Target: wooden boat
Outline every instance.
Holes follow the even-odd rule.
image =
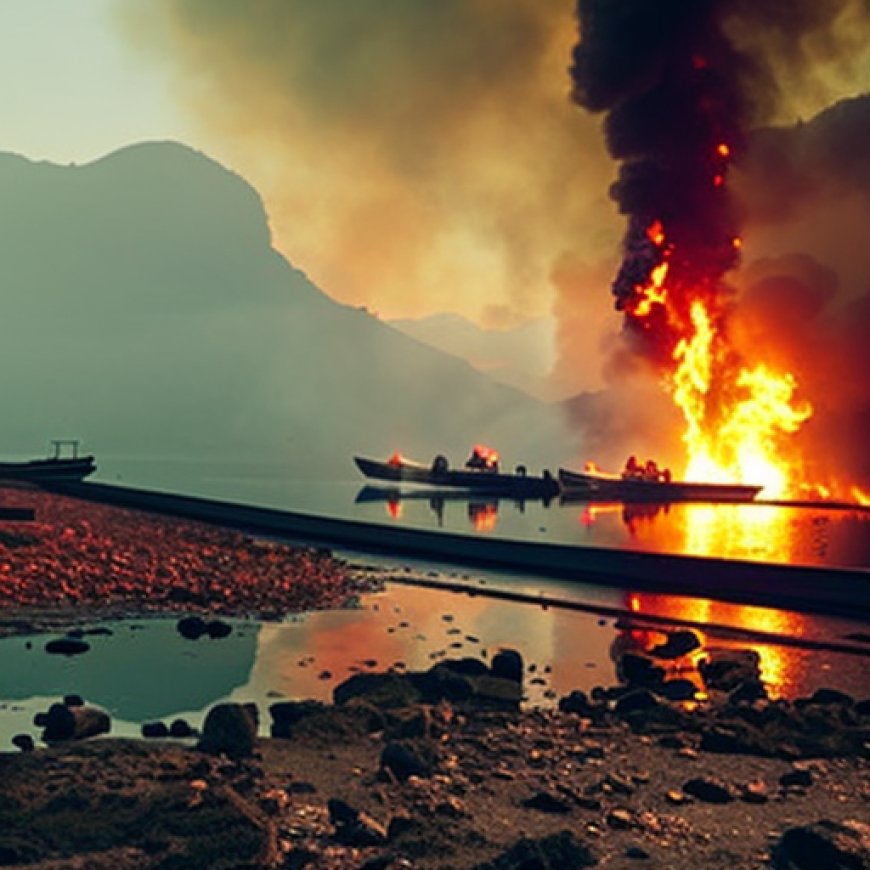
[[[486,468],[450,469],[443,457],[439,457],[429,466],[396,456],[387,462],[355,456],[354,461],[361,472],[368,478],[398,482],[422,484],[431,486],[460,488],[512,497],[541,498],[559,494],[559,483],[547,470],[540,476],[528,475],[521,466],[515,473],[506,473]]]
[[[744,502],[753,500],[763,487],[745,484],[724,484],[677,481],[653,480],[609,474],[597,471],[577,472],[562,468],[558,472],[558,479],[561,486],[563,499],[586,500],[608,500],[626,502],[656,502],[663,503],[677,501],[706,502]]]
[[[74,482],[80,481],[97,469],[93,455],[78,456],[78,441],[52,441],[54,448],[54,454],[46,458],[19,462],[0,462],[0,482],[44,484]],[[71,447],[72,455],[63,455],[63,447]]]

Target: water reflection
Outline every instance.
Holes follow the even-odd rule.
[[[12,734],[24,730],[37,736],[31,715],[66,692],[77,692],[112,711],[117,733],[137,733],[142,720],[183,716],[198,725],[207,707],[225,698],[259,703],[265,728],[269,728],[265,709],[279,697],[330,699],[335,686],[355,672],[391,668],[421,670],[446,657],[471,656],[487,662],[499,647],[520,649],[527,666],[525,687],[530,705],[547,705],[576,687],[589,692],[595,685],[610,686],[617,680],[616,663],[626,649],[648,649],[662,641],[667,627],[696,621],[705,647],[753,648],[760,654],[763,677],[772,694],[791,697],[808,695],[821,686],[831,686],[864,698],[870,691],[865,656],[808,648],[734,634],[739,629],[834,641],[855,630],[855,623],[677,596],[629,593],[612,599],[613,608],[590,612],[500,600],[488,596],[497,578],[490,574],[484,587],[477,578],[468,595],[391,583],[384,592],[365,595],[358,609],[310,613],[279,623],[235,623],[234,635],[224,640],[189,642],[178,637],[174,621],[145,621],[135,632],[127,625],[115,626],[114,635],[96,638],[90,652],[71,660],[44,654],[42,637],[27,651],[24,638],[0,639],[0,657],[5,662],[0,688],[0,749],[6,747]],[[644,617],[661,617],[662,624],[643,623]],[[576,593],[580,601],[588,598],[581,586]]]
[[[476,532],[487,533],[494,531],[498,524],[500,504],[508,505],[519,514],[524,514],[527,502],[534,502],[547,509],[553,499],[547,497],[525,498],[506,498],[491,494],[481,494],[458,490],[404,490],[398,487],[383,487],[367,485],[360,489],[355,498],[355,504],[383,503],[388,517],[392,520],[403,519],[403,502],[425,503],[440,529],[445,527],[445,509],[450,502],[466,503],[468,526]]]
[[[796,646],[782,646],[753,639],[750,634],[778,635],[793,639],[811,637],[814,618],[800,613],[748,605],[731,604],[709,599],[645,593],[632,593],[625,598],[628,609],[633,613],[669,618],[680,623],[690,623],[701,639],[703,649],[714,647],[752,649],[759,655],[761,676],[772,696],[786,696],[799,693],[807,681],[808,651]],[[647,651],[663,640],[663,634],[658,628],[633,623],[629,620],[621,623],[625,647]],[[723,626],[748,633],[738,639],[723,632],[702,626]]]

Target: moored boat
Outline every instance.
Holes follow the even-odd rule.
[[[395,453],[387,462],[355,456],[354,461],[361,472],[367,477],[380,480],[466,489],[515,497],[548,497],[556,495],[559,490],[559,483],[547,470],[540,476],[528,474],[522,465],[513,473],[501,472],[496,464],[458,469],[450,468],[445,456],[437,456],[430,465],[414,462]]]
[[[579,472],[561,468],[558,472],[558,479],[562,489],[562,498],[581,500],[609,500],[625,502],[645,501],[663,503],[677,501],[706,502],[750,502],[761,490],[763,486],[744,484],[727,484],[679,481],[661,478],[649,479],[608,474],[595,470]]]
[[[15,462],[0,462],[0,482],[7,482],[45,484],[81,481],[96,470],[95,458],[91,455],[78,456],[78,441],[62,441],[51,441],[55,452],[46,458]],[[71,455],[63,455],[64,447],[71,448]]]

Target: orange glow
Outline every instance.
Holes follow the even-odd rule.
[[[775,373],[762,364],[754,367],[735,366],[702,301],[697,299],[691,306],[692,333],[680,341],[674,351],[675,370],[670,381],[671,392],[686,421],[683,438],[688,454],[685,479],[719,482],[743,482],[763,485],[765,497],[783,496],[789,491],[789,481],[801,470],[783,454],[782,435],[795,433],[812,412],[811,405],[792,400],[796,385],[793,375]]]
[[[665,236],[662,223],[658,220],[656,220],[646,229],[647,236],[656,246],[661,247],[665,240]]]
[[[628,596],[628,606],[632,611],[672,617],[698,624],[714,624],[734,626],[748,630],[800,638],[807,633],[807,620],[799,614],[753,606],[728,604],[707,599],[684,598],[666,595],[633,593]],[[801,653],[793,648],[742,639],[737,641],[709,637],[707,633],[696,628],[704,647],[692,655],[692,659],[703,658],[706,654],[704,648],[715,647],[752,649],[758,654],[761,678],[773,696],[792,694],[802,678]]]
[[[405,460],[401,453],[396,450],[390,457],[387,464],[394,466],[400,466],[404,464]]]
[[[732,246],[737,250],[741,249],[743,244],[742,239],[736,236],[732,240]]]
[[[477,455],[484,460],[487,468],[494,468],[497,466],[500,459],[499,453],[495,450],[483,444],[474,445],[472,453]]]
[[[667,293],[663,286],[666,278],[669,266],[667,262],[662,262],[650,272],[650,284],[637,289],[641,298],[637,301],[632,310],[633,315],[639,317],[645,317],[649,315],[654,304],[664,305],[667,300]]]
[[[851,487],[851,494],[857,504],[864,506],[870,505],[870,495],[869,495],[856,486]]]
[[[485,533],[493,531],[496,527],[498,519],[498,508],[496,503],[486,503],[482,504],[470,503],[468,507],[469,517],[475,531]]]
[[[728,158],[731,153],[729,146],[725,143],[721,143],[717,146],[716,151],[718,155],[724,158]]]

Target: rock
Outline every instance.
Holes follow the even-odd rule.
[[[626,796],[632,795],[635,791],[635,786],[629,779],[617,773],[611,772],[605,776],[603,782],[609,789],[612,792]]]
[[[538,791],[532,796],[522,801],[521,804],[524,808],[533,809],[546,813],[563,814],[570,812],[570,807],[567,802],[547,791]]]
[[[707,650],[707,658],[699,663],[698,668],[706,687],[730,692],[746,681],[760,681],[760,659],[756,650],[712,648]]]
[[[66,706],[70,707],[83,706],[84,702],[83,698],[77,694],[68,694],[63,696],[63,702]]]
[[[434,704],[442,700],[454,702],[463,702],[471,698],[475,692],[471,679],[467,676],[448,668],[440,663],[423,674],[413,673],[408,676],[416,690],[420,693],[424,702]]]
[[[382,769],[389,772],[400,781],[405,781],[411,776],[426,778],[430,777],[434,771],[434,765],[430,759],[424,757],[424,753],[408,742],[390,742],[384,748],[381,755],[380,764]]]
[[[785,831],[772,851],[773,865],[781,870],[836,870],[840,868],[851,870],[865,870],[870,867],[870,825],[856,821],[847,821],[842,824],[828,820],[821,820],[815,823],[791,828]]]
[[[215,619],[208,622],[205,626],[205,632],[213,639],[221,639],[229,636],[232,632],[232,626],[228,623],[219,619]]]
[[[660,703],[652,692],[647,689],[637,689],[623,696],[616,702],[615,711],[617,715],[622,716],[640,711],[648,711],[659,706]]]
[[[625,682],[631,685],[644,686],[656,686],[662,682],[665,672],[663,668],[655,664],[650,657],[635,653],[626,652],[620,657],[617,668],[620,678]]]
[[[684,783],[682,788],[683,792],[700,800],[709,803],[723,804],[734,800],[731,792],[725,784],[715,778],[695,778]]]
[[[388,839],[393,840],[405,834],[418,828],[419,824],[405,811],[401,811],[390,819],[387,830]]]
[[[144,738],[165,738],[169,736],[169,730],[163,722],[158,721],[156,722],[143,723],[141,727],[141,733]]]
[[[701,647],[701,641],[696,633],[687,629],[669,632],[665,643],[652,648],[649,652],[653,656],[664,659],[676,659]]]
[[[52,654],[66,655],[67,656],[78,655],[86,652],[90,649],[90,645],[85,641],[78,638],[70,637],[64,637],[49,641],[44,645],[45,652]]]
[[[465,657],[460,659],[449,659],[440,663],[438,667],[466,676],[482,676],[490,673],[490,669],[484,662],[479,659],[470,657]]]
[[[558,707],[560,711],[570,713],[576,713],[582,715],[589,714],[592,710],[592,706],[586,694],[579,689],[575,689],[568,695],[560,699],[558,703]]]
[[[519,710],[522,697],[522,684],[511,679],[494,676],[483,676],[475,678],[471,678],[474,691],[471,701],[476,709],[491,711],[514,712]]]
[[[203,725],[202,736],[197,746],[199,750],[215,755],[224,754],[232,758],[248,757],[252,754],[257,730],[256,707],[250,704],[222,703],[214,706],[208,711]]]
[[[606,821],[609,826],[618,829],[627,829],[633,826],[634,820],[632,813],[628,810],[624,808],[614,808],[606,815]]]
[[[679,679],[667,680],[656,687],[655,692],[669,700],[678,701],[694,700],[698,688],[689,679]]]
[[[854,699],[846,693],[836,690],[828,688],[819,688],[808,701],[813,704],[826,705],[832,705],[830,704],[852,707],[855,703]]]
[[[762,682],[757,680],[748,680],[742,683],[730,693],[728,700],[730,704],[735,705],[741,703],[757,701],[768,697],[766,688]]]
[[[637,844],[630,844],[626,849],[624,854],[628,858],[635,860],[646,860],[650,858],[650,853]]]
[[[569,830],[564,830],[554,834],[538,839],[524,837],[515,842],[510,848],[492,861],[477,865],[473,870],[580,870],[594,865],[597,860],[587,846]]]
[[[179,718],[174,720],[169,727],[169,736],[176,738],[187,738],[195,736],[196,732],[195,731],[186,720]]]
[[[91,706],[78,706],[70,707],[61,703],[56,703],[50,707],[44,720],[44,730],[42,738],[45,742],[56,742],[68,740],[79,740],[109,732],[111,728],[111,720],[109,714],[104,710]]]
[[[335,704],[342,705],[356,698],[364,698],[367,702],[383,708],[408,706],[420,702],[420,695],[409,676],[390,672],[384,673],[366,673],[356,674],[333,688],[333,699]]]
[[[189,640],[198,640],[207,630],[206,623],[200,616],[188,616],[179,619],[176,625],[176,629],[181,636]]]
[[[813,782],[813,778],[809,769],[801,768],[794,768],[779,777],[779,783],[783,788],[794,787],[798,787],[805,788],[811,786]]]
[[[292,736],[292,729],[295,724],[307,717],[325,710],[326,706],[321,702],[313,700],[306,700],[302,701],[291,701],[277,702],[268,708],[273,721],[270,732],[272,737],[281,738],[288,738]]]
[[[32,736],[25,734],[18,734],[12,737],[11,742],[14,746],[24,752],[30,752],[34,750],[34,742]]]
[[[385,827],[370,816],[357,810],[341,799],[331,797],[327,804],[330,820],[335,828],[335,838],[337,842],[350,847],[363,848],[385,844],[387,840],[387,833]]]
[[[524,664],[521,654],[515,650],[511,649],[502,649],[492,658],[490,670],[492,676],[519,683],[523,681]]]
[[[753,804],[760,804],[768,802],[768,792],[766,784],[762,780],[757,780],[745,784],[741,789],[739,796],[742,801]]]
[[[856,702],[854,706],[854,710],[859,716],[866,717],[870,717],[870,699],[863,699],[863,700]]]

